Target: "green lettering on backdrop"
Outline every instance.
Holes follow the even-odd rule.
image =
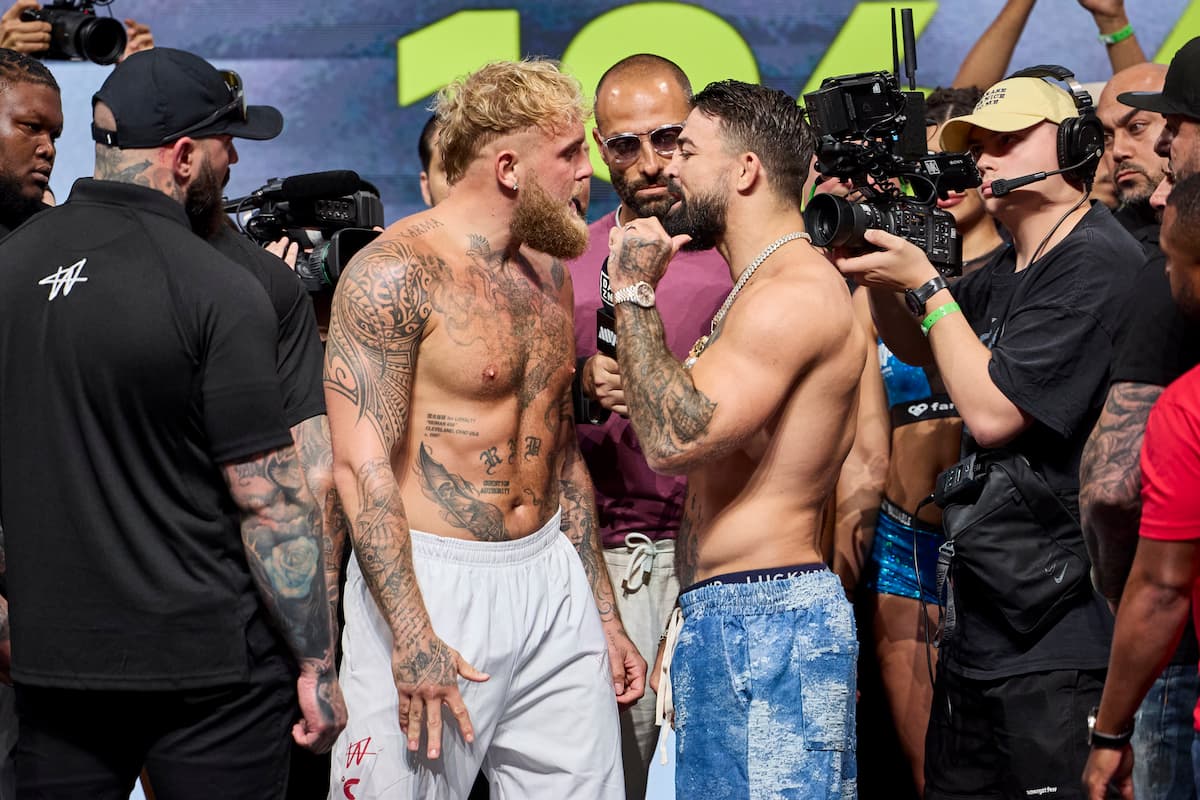
[[[799,95],[816,90],[825,77],[864,72],[890,71],[892,67],[891,44],[891,9],[901,4],[891,2],[859,2],[809,78]],[[934,0],[907,1],[901,5],[912,8],[914,32],[918,38],[936,11],[939,3]],[[897,36],[900,37],[900,18],[897,12]]]
[[[629,55],[645,52],[658,54],[679,64],[697,90],[713,81],[730,78],[757,84],[760,78],[756,61],[749,45],[735,28],[716,14],[695,6],[669,2],[648,2],[616,8],[597,17],[580,29],[563,54],[563,67],[579,79],[590,97],[603,73],[616,62]],[[597,177],[608,180],[608,172],[594,145],[590,154]]]
[[[1169,64],[1172,56],[1185,44],[1190,40],[1200,34],[1200,0],[1191,0],[1181,14],[1174,27],[1165,39],[1154,60],[1162,64]]]
[[[514,9],[460,11],[397,40],[397,86],[399,106],[409,106],[437,91],[454,79],[494,60],[515,60],[521,58],[519,11]]]

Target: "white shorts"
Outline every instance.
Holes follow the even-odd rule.
[[[330,800],[466,798],[480,768],[488,776],[493,800],[624,798],[617,709],[605,639],[593,597],[577,553],[560,530],[560,511],[535,534],[510,542],[464,542],[412,530],[415,573],[436,633],[476,668],[491,675],[487,682],[457,681],[477,735],[474,744],[465,744],[453,716],[443,707],[442,756],[428,761],[424,736],[418,753],[410,753],[399,725],[398,697],[391,673],[392,636],[368,590],[354,555],[350,559],[344,595],[345,624],[340,678],[350,721],[332,751]]]

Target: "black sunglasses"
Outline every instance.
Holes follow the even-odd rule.
[[[683,128],[682,123],[663,125],[651,131],[640,133],[627,132],[604,138],[602,142],[614,166],[625,166],[637,160],[642,150],[641,139],[647,137],[653,150],[660,156],[669,157],[673,155],[677,147],[678,138]]]
[[[236,111],[241,122],[245,123],[248,119],[247,105],[242,80],[238,74],[231,70],[221,70],[220,74],[230,94],[231,100],[226,104],[201,120],[179,132],[172,134],[169,138],[174,140],[200,130],[232,114]]]

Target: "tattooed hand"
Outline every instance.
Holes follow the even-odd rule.
[[[302,717],[293,727],[292,733],[294,741],[299,745],[316,753],[324,753],[330,749],[347,722],[347,712],[335,671],[320,663],[311,661],[303,664],[297,681],[298,699]]]
[[[474,742],[474,732],[468,711],[457,684],[458,676],[477,682],[487,681],[490,676],[475,669],[456,651],[435,635],[431,629],[427,629],[427,635],[410,642],[410,646],[394,645],[392,656],[393,678],[399,694],[399,720],[401,728],[407,732],[408,750],[415,752],[419,746],[422,722],[427,722],[427,758],[439,758],[442,735],[442,705],[446,704],[457,721],[460,732],[467,743]]]
[[[609,274],[614,291],[644,280],[655,287],[665,273],[669,262],[682,246],[692,239],[685,234],[672,237],[667,233],[658,219],[654,217],[636,220],[621,227],[614,227],[610,232]]]
[[[622,707],[628,707],[637,702],[645,693],[647,663],[629,638],[620,622],[617,621],[604,626],[613,678],[613,684],[618,704]]]

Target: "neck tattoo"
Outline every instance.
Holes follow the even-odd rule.
[[[709,334],[701,336],[692,347],[683,367],[690,370],[704,350],[741,290],[749,281],[757,269],[781,246],[796,239],[803,239],[811,242],[810,236],[803,232],[792,232],[782,236],[771,243],[743,270],[723,304],[711,321]]]

